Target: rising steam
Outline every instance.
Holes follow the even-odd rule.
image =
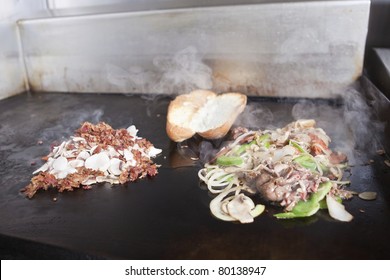
[[[195,47],[190,46],[172,55],[157,56],[153,58],[153,66],[147,70],[137,66],[133,66],[127,69],[124,69],[116,65],[106,64],[106,72],[108,81],[115,87],[117,91],[122,92],[153,93],[166,93],[170,94],[187,93],[195,89],[209,89],[213,87],[212,78],[212,71],[210,67],[203,62],[203,57],[199,53]]]
[[[330,135],[334,149],[342,152],[348,155],[350,163],[355,164],[360,164],[367,161],[369,157],[382,147],[380,140],[377,136],[382,134],[384,129],[384,124],[377,120],[373,110],[368,103],[363,89],[358,89],[355,85],[345,90],[340,95],[339,105],[324,104],[316,105],[313,101],[309,100],[300,101],[293,106],[292,111],[292,115],[294,119],[307,118],[314,118],[317,122],[317,126],[322,128]],[[361,156],[366,154],[366,158]]]
[[[273,129],[283,126],[292,121],[299,119],[315,119],[318,127],[323,128],[332,139],[332,148],[346,153],[351,161],[356,160],[356,154],[363,151],[372,153],[381,147],[380,141],[373,136],[383,133],[384,125],[376,120],[371,107],[367,102],[362,90],[354,85],[339,94],[339,102],[318,101],[317,99],[302,99],[292,105],[291,100],[281,102],[284,104],[280,106],[274,102],[249,102],[245,110],[237,120],[234,126],[241,126],[253,129]],[[156,93],[180,94],[189,92],[195,89],[211,89],[213,85],[213,76],[212,69],[203,62],[203,57],[195,47],[190,46],[172,55],[163,55],[154,57],[147,70],[139,66],[132,66],[126,69],[110,64],[106,65],[107,79],[120,92]],[[202,144],[199,151],[203,158],[210,154],[211,147],[207,144]],[[150,103],[154,111],[160,100],[154,100],[155,94]],[[212,149],[215,150],[215,144]],[[152,114],[148,111],[148,115]]]
[[[212,72],[211,68],[202,62],[202,56],[200,55],[195,47],[188,47],[176,53],[173,57],[165,56],[161,56],[154,58],[153,64],[157,67],[158,72],[162,73],[154,88],[154,92],[181,93],[181,92],[186,93],[196,89],[210,89],[212,86]]]
[[[59,135],[62,139],[66,139],[70,136],[74,134],[74,130],[80,126],[80,124],[86,121],[96,124],[96,123],[100,122],[102,116],[104,112],[103,109],[96,109],[94,110],[90,110],[80,111],[76,110],[72,111],[66,111],[62,113],[61,117],[54,126],[49,126],[44,129],[43,130],[40,136],[40,139],[46,142],[50,143],[54,141],[59,141]]]

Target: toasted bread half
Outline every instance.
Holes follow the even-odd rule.
[[[239,93],[226,93],[218,95],[212,91],[202,90],[197,90],[190,93],[177,96],[170,104],[168,108],[166,131],[170,139],[176,142],[181,142],[191,137],[197,133],[207,139],[215,139],[223,137],[227,134],[237,117],[244,110],[247,100],[247,96]]]

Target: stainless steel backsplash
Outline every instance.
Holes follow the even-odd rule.
[[[28,10],[20,8],[20,12],[0,19],[0,30],[5,29],[11,44],[0,44],[0,70],[11,75],[14,79],[0,75],[0,98],[28,89],[36,91],[127,93],[184,93],[196,88],[212,89],[218,92],[238,91],[251,95],[272,96],[317,97],[332,98],[352,83],[362,74],[365,41],[367,33],[370,1],[318,1],[288,2],[246,1],[238,6],[237,1],[221,0],[209,5],[207,1],[159,1],[158,6],[151,1],[107,1],[56,1],[52,0]],[[8,2],[23,4],[29,2],[24,0]]]

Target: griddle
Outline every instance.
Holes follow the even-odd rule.
[[[172,96],[104,94],[52,93],[24,93],[19,95],[0,101],[0,252],[2,259],[78,259],[82,258],[125,259],[390,259],[390,253],[390,168],[383,163],[386,157],[367,152],[356,153],[355,164],[351,169],[351,189],[358,192],[367,190],[378,192],[376,201],[364,201],[356,197],[345,203],[347,210],[355,216],[353,222],[345,223],[332,220],[324,209],[312,217],[292,220],[278,220],[271,215],[281,210],[272,206],[251,224],[226,223],[216,219],[210,214],[209,203],[212,197],[199,182],[197,174],[202,163],[188,159],[188,151],[169,140],[165,132],[167,107]],[[98,184],[90,190],[78,190],[71,192],[58,193],[54,190],[38,193],[30,200],[18,191],[28,184],[32,174],[43,162],[40,158],[48,153],[52,144],[60,142],[71,135],[83,121],[97,122],[102,120],[115,128],[125,128],[132,124],[139,128],[139,135],[148,139],[164,152],[154,160],[161,165],[158,176],[122,185]],[[249,107],[265,109],[272,113],[272,119],[266,120],[277,126],[293,121],[291,110],[300,99],[272,98],[253,98],[248,99]],[[320,109],[329,108],[333,115],[330,119],[321,121],[336,125],[343,122],[342,115],[343,106],[336,101],[312,100],[310,105]],[[186,143],[192,153],[197,153],[200,145],[207,144],[216,150],[221,142],[206,142],[196,139]],[[330,124],[328,134],[336,141],[343,141]],[[331,116],[317,116],[322,119]],[[253,110],[258,113],[265,110]]]

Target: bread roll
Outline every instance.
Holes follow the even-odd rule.
[[[226,93],[218,95],[212,91],[202,90],[196,90],[190,93],[177,96],[170,104],[168,108],[166,130],[170,139],[176,142],[181,142],[191,137],[197,133],[207,139],[217,139],[226,135],[230,129],[237,117],[244,109],[246,105],[247,99],[246,95],[238,93]]]

